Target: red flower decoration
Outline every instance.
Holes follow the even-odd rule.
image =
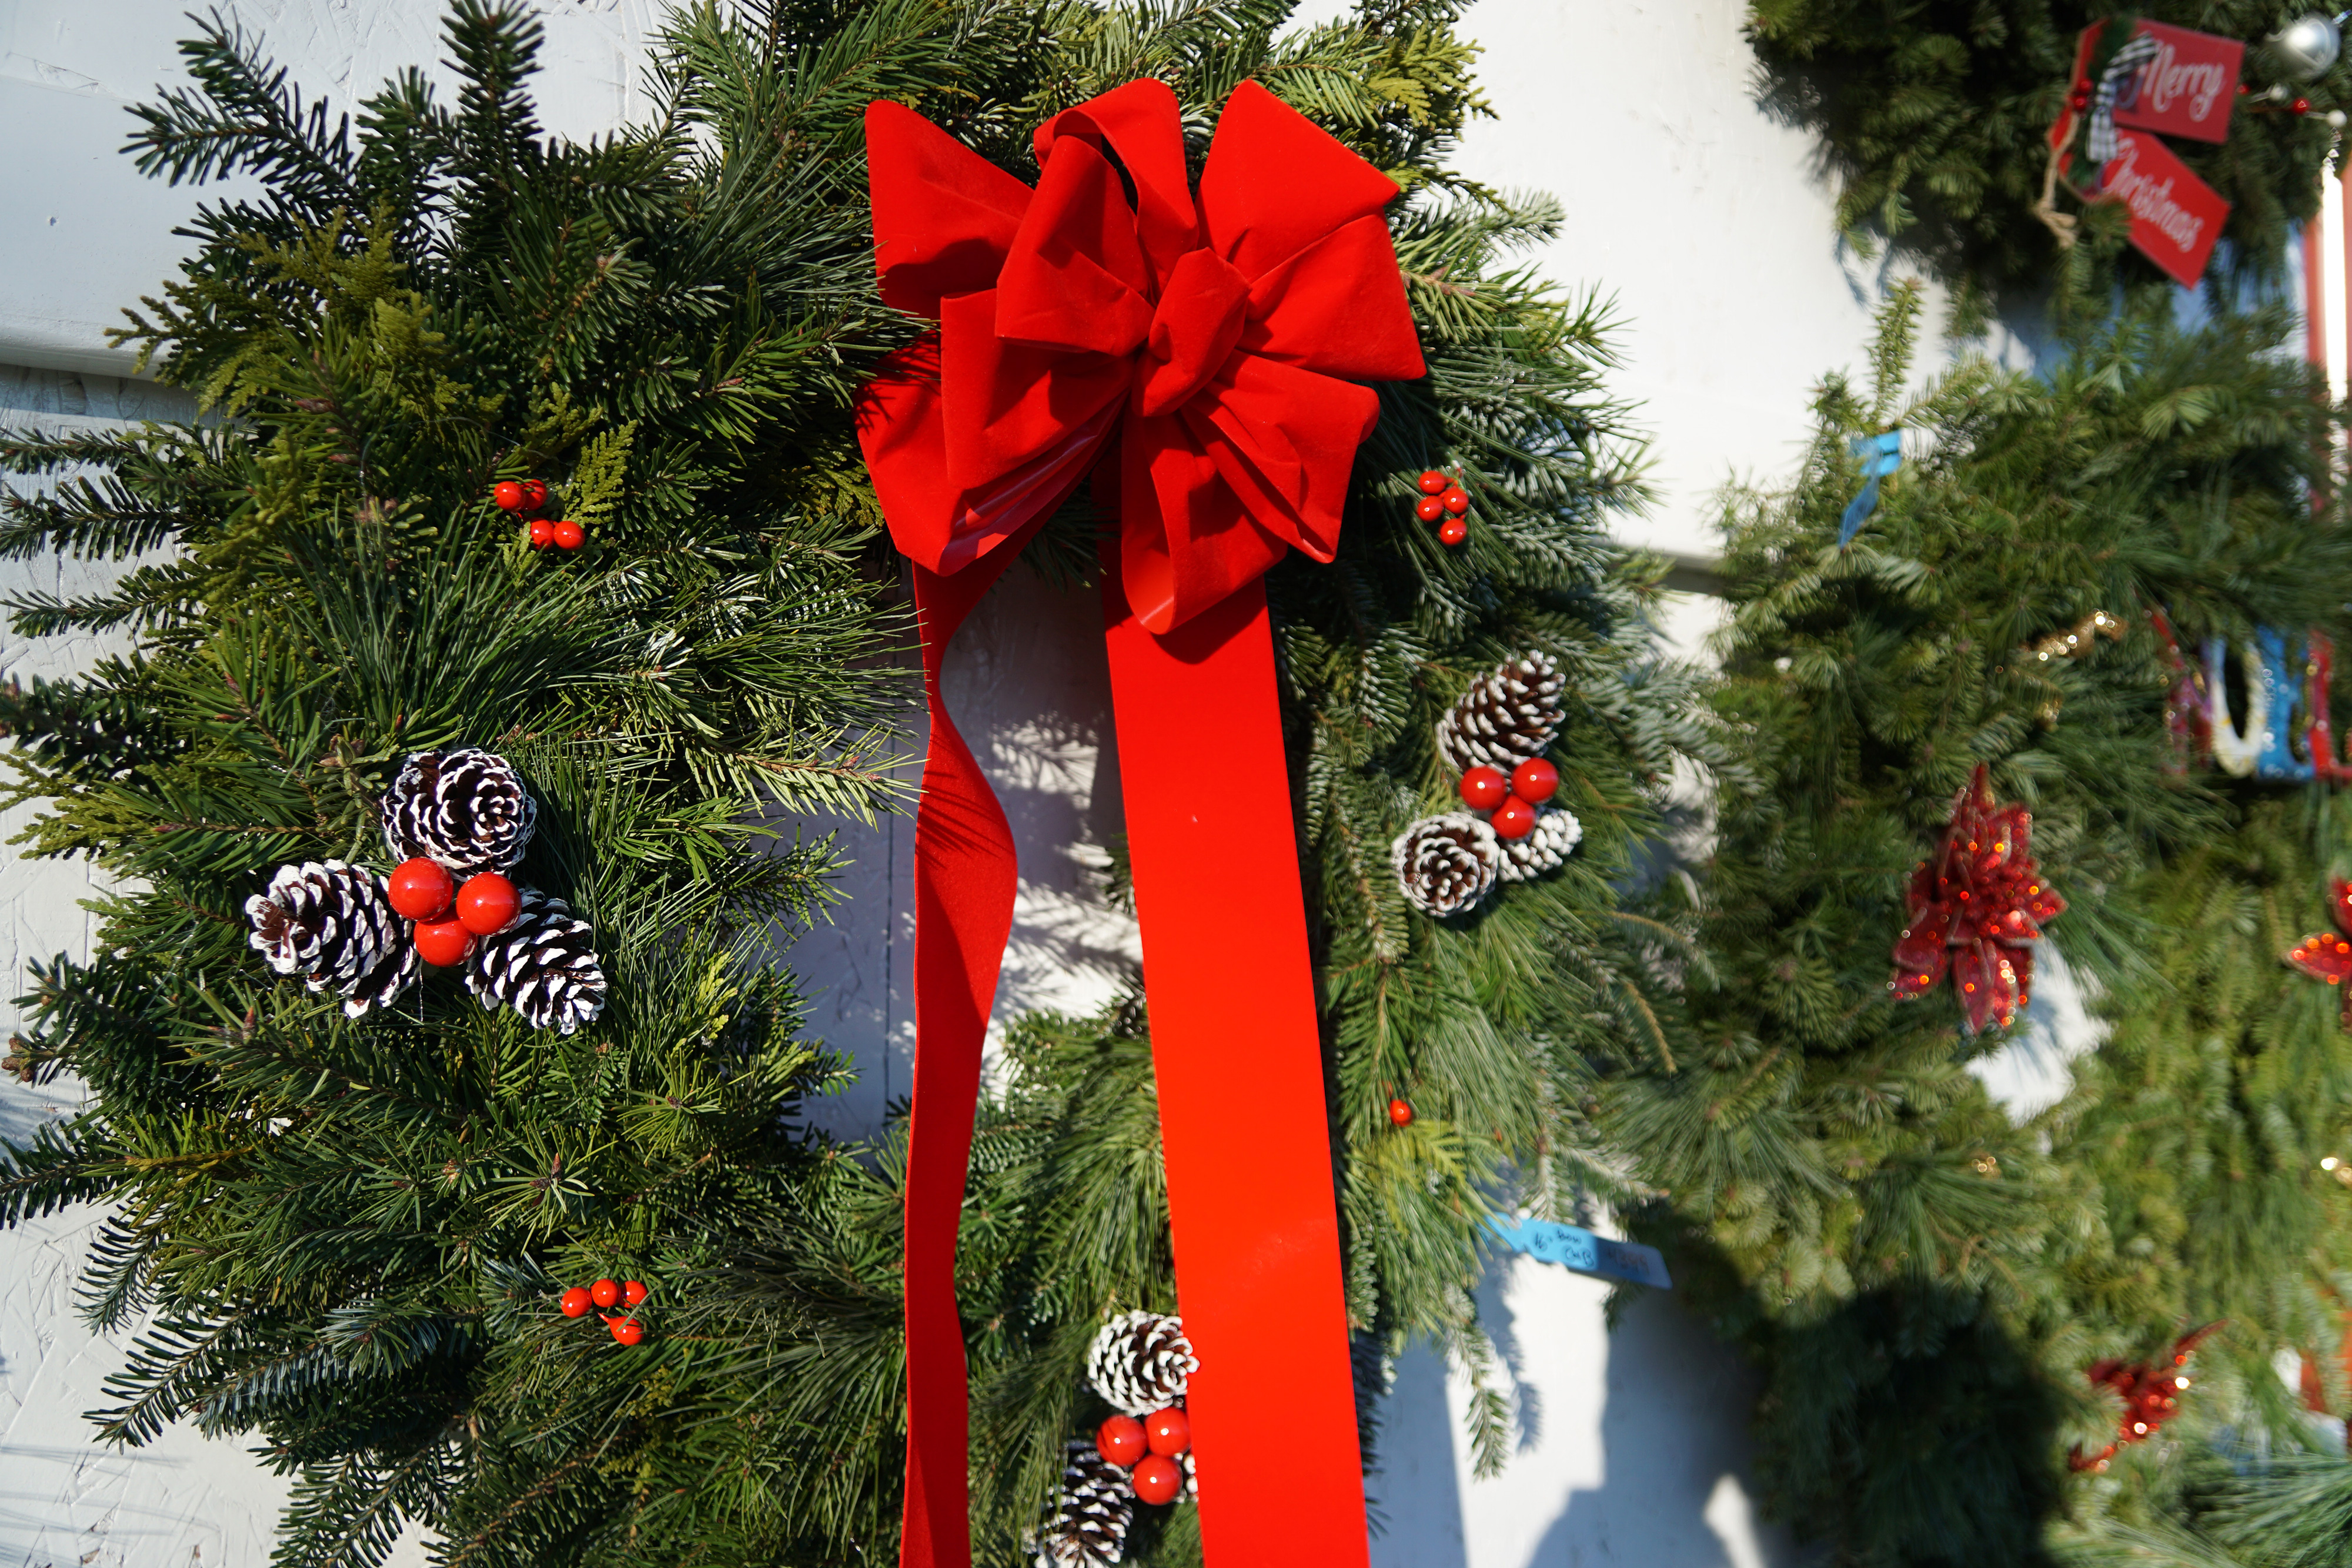
[[[1907,893],[1909,925],[1893,949],[1896,973],[1889,987],[1901,1000],[1925,995],[1952,971],[1970,1031],[1980,1031],[1993,1021],[2006,1027],[2029,998],[2032,948],[2043,925],[2064,910],[2065,903],[2043,881],[2030,851],[2031,815],[2020,804],[1998,805],[1990,789],[1987,767],[1979,766],[1970,783],[1955,797],[1949,825],[1935,859],[1918,863]]]
[[[2154,1435],[2177,1409],[2179,1396],[2190,1384],[2182,1370],[2200,1343],[2225,1324],[2226,1320],[2207,1324],[2176,1341],[2167,1364],[2128,1364],[2114,1359],[2099,1361],[2086,1370],[2090,1382],[2115,1389],[2125,1404],[2116,1439],[2097,1453],[2086,1454],[2077,1446],[2070,1454],[2070,1468],[2075,1470],[2104,1470],[2119,1446],[2142,1441]]]
[[[2352,883],[2339,879],[2333,882],[2328,909],[2338,929],[2308,936],[2284,955],[2285,961],[2299,971],[2343,989],[2343,1016],[2346,1028],[2352,1028],[2352,988],[2343,986],[2347,976],[2352,976],[2352,942],[2346,939],[2352,932]]]

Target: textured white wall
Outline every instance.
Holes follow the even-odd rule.
[[[1728,476],[1784,470],[1805,434],[1808,390],[1825,367],[1857,364],[1885,271],[1837,245],[1811,140],[1755,104],[1737,0],[1481,0],[1465,27],[1488,46],[1483,78],[1500,119],[1474,126],[1462,152],[1466,172],[1500,186],[1552,190],[1569,203],[1568,229],[1539,260],[1552,277],[1615,297],[1622,319],[1616,392],[1644,403],[1661,502],[1627,537],[1685,556],[1712,554],[1708,494]],[[1609,1333],[1600,1285],[1521,1257],[1498,1270],[1483,1295],[1515,1394],[1515,1455],[1499,1480],[1475,1480],[1457,1438],[1465,1390],[1424,1352],[1407,1357],[1386,1408],[1378,1563],[1396,1568],[1502,1568],[1565,1563],[1742,1568],[1796,1560],[1786,1538],[1753,1521],[1743,1484],[1748,1385],[1738,1364],[1664,1295],[1636,1301]],[[175,76],[184,0],[0,0],[0,365],[120,371],[101,329],[169,274],[194,194],[142,182],[119,155],[131,103]],[[179,1435],[133,1458],[89,1448],[81,1422],[114,1352],[80,1333],[67,1305],[87,1216],[0,1235],[0,1444],[13,1462],[0,1494],[0,1564],[261,1563],[279,1487],[231,1448]],[[1096,605],[1013,572],[964,632],[948,674],[951,701],[1004,800],[1024,852],[1022,894],[999,1015],[1034,1006],[1091,1007],[1115,991],[1134,958],[1133,932],[1102,904],[1091,869],[1118,822]],[[824,992],[815,1028],[862,1060],[865,1080],[819,1113],[844,1130],[870,1127],[906,1088],[908,824],[848,833],[856,859],[835,924],[802,940],[793,960]],[[436,0],[236,0],[226,8],[268,41],[297,79],[347,104],[396,67],[438,56]],[[545,118],[569,134],[600,130],[635,109],[637,51],[659,14],[655,0],[538,0],[550,34]],[[0,968],[86,940],[78,867],[0,863]],[[0,418],[140,417],[154,394],[97,377],[0,371]],[[65,671],[92,650],[0,643],[0,672]],[[0,1083],[0,1126],[20,1132],[46,1105]],[[1676,617],[1682,639],[1709,618],[1702,600]],[[10,567],[0,588],[59,570]]]

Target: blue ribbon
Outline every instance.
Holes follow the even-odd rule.
[[[1900,431],[1890,431],[1873,437],[1854,437],[1851,444],[1853,452],[1864,460],[1864,485],[1859,493],[1849,504],[1842,516],[1838,547],[1844,549],[1878,503],[1881,479],[1898,471],[1900,465]]]
[[[1578,1272],[1669,1290],[1673,1285],[1661,1253],[1655,1249],[1643,1244],[1608,1239],[1578,1227],[1537,1219],[1507,1219],[1498,1216],[1490,1218],[1489,1228],[1507,1248]]]
[[[2315,773],[2311,760],[2295,757],[2292,747],[2298,727],[2295,721],[2304,704],[2304,683],[2299,666],[2303,661],[2300,639],[2294,646],[2294,660],[2290,664],[2288,643],[2283,632],[2258,627],[2256,636],[2261,667],[2259,673],[2249,670],[2250,677],[2262,679],[2267,688],[2267,721],[2260,737],[2255,759],[2255,777],[2270,780],[2307,781]]]

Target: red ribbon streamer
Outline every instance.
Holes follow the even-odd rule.
[[[940,328],[886,363],[859,406],[859,435],[897,545],[914,560],[933,741],[918,831],[917,1051],[907,1203],[909,1458],[903,1563],[914,1568],[968,1565],[966,1370],[953,1291],[953,1260],[984,1030],[1016,885],[1013,848],[1001,810],[940,702],[937,676],[949,638],[1028,534],[1091,471],[1121,525],[1104,602],[1182,1311],[1202,1365],[1189,1395],[1207,1553],[1220,1564],[1363,1563],[1367,1551],[1318,1030],[1261,574],[1291,548],[1330,560],[1355,452],[1377,419],[1376,394],[1356,382],[1425,373],[1382,214],[1395,184],[1252,82],[1227,100],[1195,197],[1188,187],[1178,103],[1164,83],[1141,79],[1057,116],[1035,133],[1042,179],[1034,193],[900,105],[876,102],[866,117],[878,269],[885,300]]]

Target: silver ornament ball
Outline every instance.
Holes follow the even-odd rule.
[[[2270,54],[2283,71],[2299,81],[2313,81],[2324,74],[2336,62],[2341,47],[2341,34],[2338,20],[2319,13],[2298,17],[2269,40]]]

